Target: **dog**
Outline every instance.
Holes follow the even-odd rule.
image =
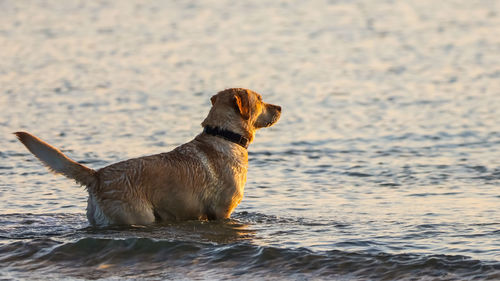
[[[87,217],[90,224],[99,226],[112,225],[145,225],[157,222],[191,220],[216,220],[228,218],[243,198],[248,164],[248,145],[253,142],[256,130],[271,126],[277,122],[281,114],[281,107],[263,102],[261,95],[248,89],[232,88],[221,91],[210,98],[212,106],[206,118],[202,123],[203,131],[192,140],[168,152],[126,160],[95,170],[73,161],[56,148],[26,132],[17,132],[13,134],[52,172],[63,175],[86,187],[89,193],[87,211]]]

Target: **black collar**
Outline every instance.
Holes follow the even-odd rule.
[[[237,144],[245,148],[248,148],[249,143],[249,139],[241,135],[228,130],[223,129],[218,127],[205,126],[203,132],[213,136],[217,136]]]

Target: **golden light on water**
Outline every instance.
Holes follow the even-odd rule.
[[[130,0],[117,2],[6,1],[0,3],[0,148],[0,265],[0,279],[30,279],[23,273],[55,279],[82,278],[235,279],[387,279],[498,279],[499,201],[499,93],[500,35],[500,18],[496,1],[319,1],[271,2],[259,1],[147,2]],[[61,176],[51,175],[11,134],[24,129],[53,144],[74,160],[96,169],[125,159],[169,151],[199,134],[213,94],[228,87],[246,87],[261,93],[265,101],[283,106],[283,115],[275,126],[259,131],[249,149],[249,169],[244,199],[229,221],[173,223],[144,227],[91,229],[85,216],[88,192]]]

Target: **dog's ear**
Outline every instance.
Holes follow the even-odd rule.
[[[235,93],[233,97],[235,107],[239,112],[244,119],[247,120],[250,118],[250,109],[248,95],[249,94]]]
[[[212,106],[215,104],[217,97],[217,95],[213,95],[210,99]]]

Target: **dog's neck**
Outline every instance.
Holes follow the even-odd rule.
[[[203,132],[209,135],[210,135],[222,138],[226,140],[237,144],[246,149],[247,149],[249,144],[250,144],[250,140],[246,137],[242,135],[229,130],[223,129],[219,127],[209,126],[208,125],[204,127],[204,131]]]

